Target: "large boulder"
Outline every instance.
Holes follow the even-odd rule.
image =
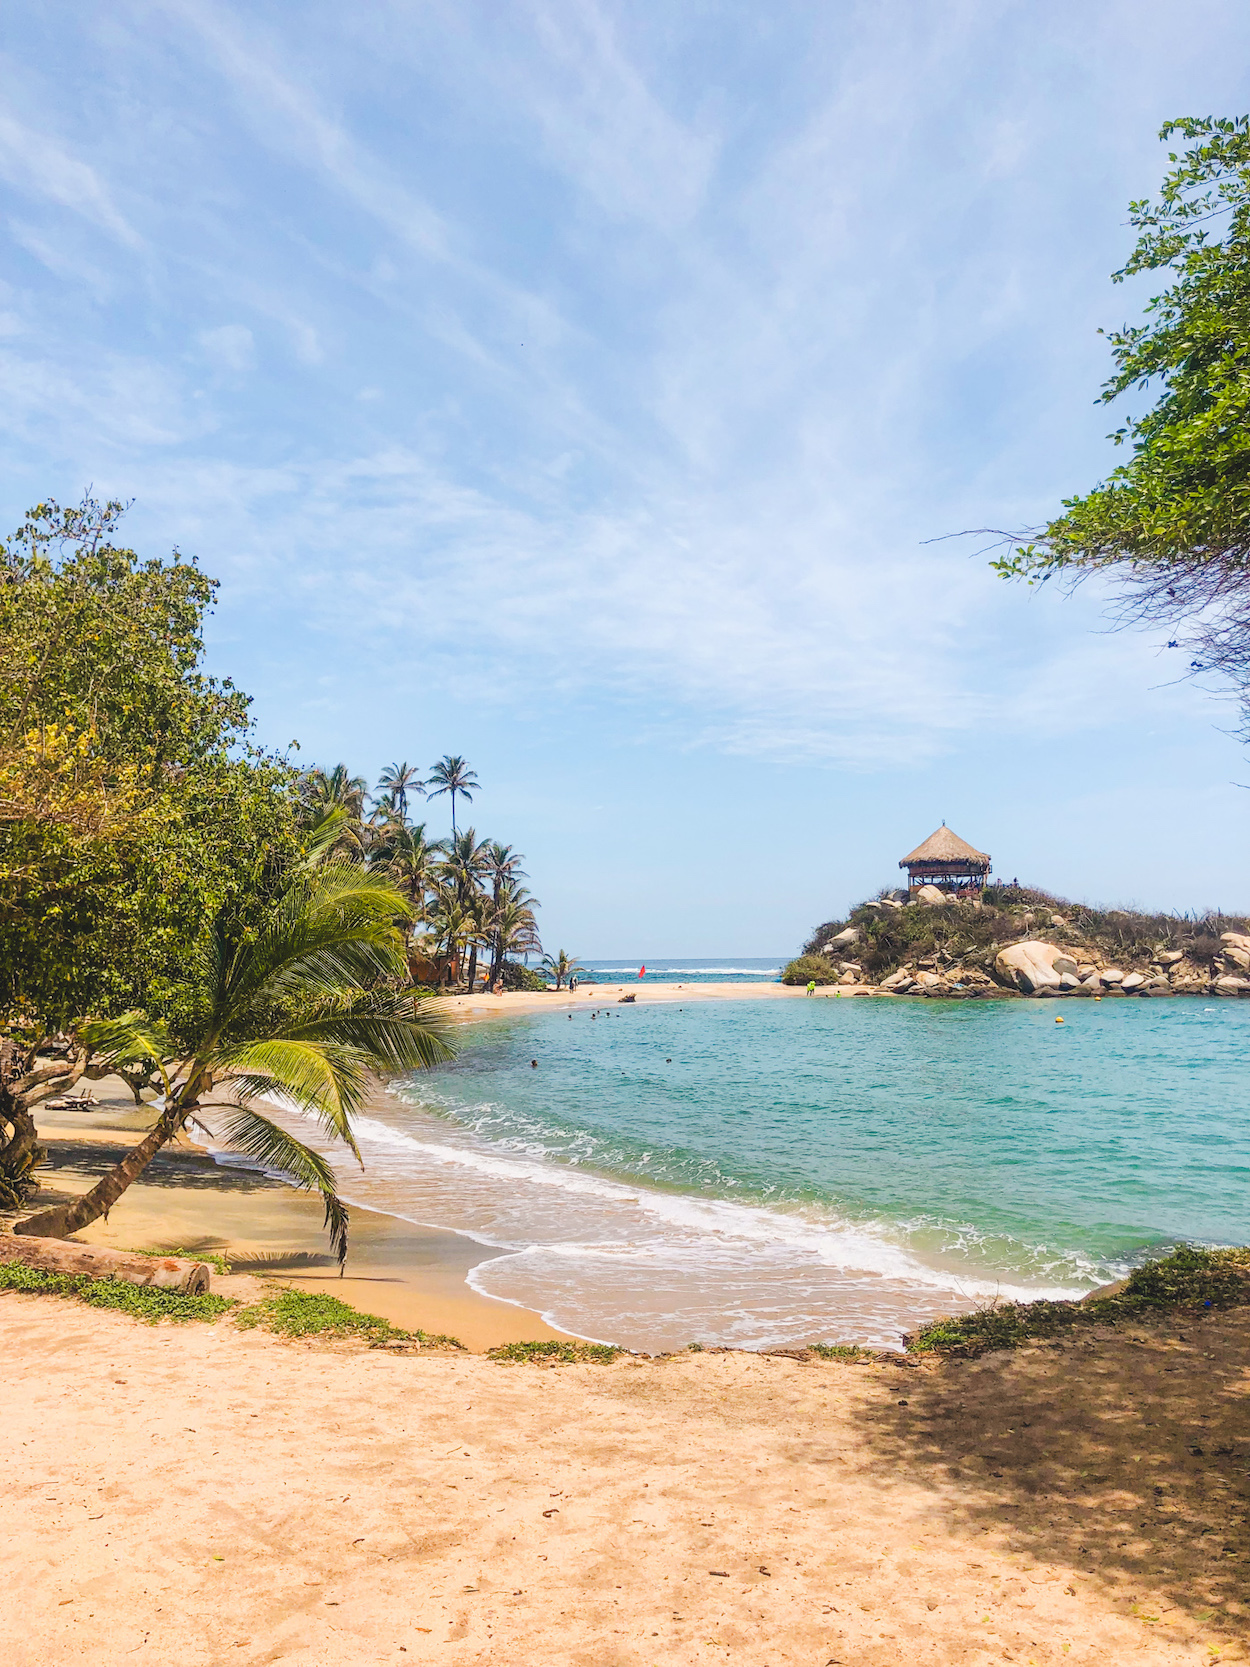
[[[826,947],[826,952],[836,946],[848,946],[859,941],[862,935],[858,927],[850,926],[830,939]]]
[[[1044,989],[1060,989],[1063,975],[1077,973],[1077,964],[1067,952],[1057,946],[1033,939],[1007,947],[997,955],[995,965],[1002,978],[1027,994],[1032,994]]]
[[[1230,962],[1244,971],[1250,971],[1250,950],[1244,949],[1236,944],[1229,943],[1225,946],[1223,957],[1226,962]]]
[[[1124,977],[1121,983],[1121,988],[1126,991],[1131,991],[1141,988],[1146,982],[1146,978],[1142,973],[1133,972]]]
[[[1230,931],[1220,934],[1220,941],[1226,946],[1245,951],[1250,951],[1250,936]]]
[[[952,900],[950,896],[934,885],[927,884],[920,887],[916,893],[916,901],[921,904],[929,906],[947,906]]]

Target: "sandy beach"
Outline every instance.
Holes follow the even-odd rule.
[[[869,985],[821,986],[810,999],[804,986],[789,986],[773,981],[740,980],[684,984],[649,984],[635,979],[614,983],[580,984],[576,990],[536,992],[513,991],[497,996],[487,993],[440,998],[440,1007],[453,1019],[462,1020],[506,1017],[521,1013],[606,1007],[632,995],[637,1005],[667,1004],[690,1005],[697,1003],[744,1000],[838,999],[869,996],[897,1000],[878,987]]]
[[[319,1288],[408,1329],[451,1334],[475,1351],[512,1340],[560,1336],[529,1310],[477,1294],[464,1280],[470,1269],[499,1252],[466,1237],[360,1208],[353,1208],[348,1273],[342,1279],[328,1252],[321,1207],[314,1197],[247,1168],[218,1165],[204,1149],[187,1140],[162,1151],[110,1215],[76,1235],[83,1242],[121,1249],[181,1249],[227,1256],[233,1264],[303,1289]],[[87,1190],[139,1137],[151,1119],[117,1078],[91,1085],[99,1100],[92,1110],[50,1113],[41,1119],[41,1134],[50,1152],[39,1201],[50,1204]]]
[[[455,1335],[472,1351],[519,1339],[562,1336],[533,1311],[478,1294],[464,1281],[469,1270],[499,1253],[467,1236],[354,1207],[347,1277],[340,1279],[328,1256],[320,1206],[311,1196],[248,1169],[218,1165],[204,1149],[187,1139],[159,1154],[111,1215],[78,1235],[85,1242],[127,1249],[185,1249],[222,1254],[261,1273],[302,1288],[324,1288],[354,1305],[405,1327]],[[50,1156],[39,1198],[47,1205],[86,1189],[141,1136],[151,1120],[118,1078],[91,1084],[97,1103],[90,1111],[43,1112],[39,1125]],[[502,996],[452,996],[439,1003],[454,1025],[545,1011],[601,1007],[635,993],[639,1004],[805,998],[805,991],[773,983],[731,982],[685,986],[582,985],[573,993],[508,992]]]
[[[716,1352],[566,1369],[500,1365],[477,1356],[373,1353],[354,1345],[294,1344],[220,1324],[153,1327],[50,1297],[0,1297],[1,1418],[9,1452],[3,1585],[7,1658],[16,1667],[127,1662],[355,1667],[364,1662],[573,1663],[604,1667],[743,1661],[758,1666],[1133,1662],[1145,1667],[1245,1659],[1247,1553],[1245,1465],[1250,1445],[1250,1317],[1246,1310],[1105,1332],[967,1363],[858,1366]]]

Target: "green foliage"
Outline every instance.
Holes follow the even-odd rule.
[[[254,888],[256,869],[296,849],[285,764],[246,750],[249,702],[232,685],[201,674],[203,620],[217,588],[193,562],[146,560],[112,542],[124,506],[87,501],[74,510],[43,503],[0,550],[0,1013],[62,1029],[73,1016],[137,1006],[162,1011],[175,987],[187,939],[216,911]]]
[[[826,1360],[836,1360],[851,1363],[861,1363],[874,1358],[871,1350],[852,1345],[834,1345],[817,1343],[808,1345],[809,1350],[819,1358]]]
[[[974,1356],[998,1349],[1015,1347],[1029,1339],[1050,1337],[1082,1325],[1130,1320],[1150,1312],[1176,1308],[1221,1309],[1250,1303],[1250,1247],[1210,1251],[1182,1245],[1169,1256],[1148,1262],[1133,1272],[1121,1294],[1079,1303],[1042,1300],[1026,1304],[1004,1303],[962,1316],[935,1321],[904,1340],[910,1353],[930,1352]]]
[[[544,976],[516,961],[506,960],[502,963],[501,980],[506,990],[547,991],[548,981]]]
[[[0,1262],[0,1290],[36,1293],[74,1298],[90,1306],[120,1311],[151,1324],[167,1319],[179,1322],[196,1320],[213,1323],[237,1304],[232,1300],[209,1293],[193,1295],[151,1286],[137,1286],[115,1277],[96,1278],[61,1274],[31,1267],[19,1262]]]
[[[573,955],[561,948],[555,955],[548,954],[543,956],[541,964],[547,974],[555,980],[555,988],[558,992],[564,984],[570,983],[574,978],[585,975],[586,970]]]
[[[1123,580],[1128,614],[1151,621],[1191,621],[1189,642],[1200,657],[1190,667],[1226,673],[1245,691],[1250,685],[1250,383],[1246,368],[1250,321],[1250,117],[1173,120],[1160,131],[1162,140],[1178,135],[1191,144],[1182,154],[1173,153],[1157,201],[1135,201],[1128,211],[1139,240],[1115,282],[1143,273],[1169,271],[1174,281],[1146,304],[1144,323],[1109,333],[1115,368],[1100,394],[1104,403],[1153,385],[1158,391],[1154,405],[1142,417],[1128,417],[1112,438],[1131,447],[1132,457],[1089,493],[1065,500],[1065,512],[1030,543],[994,564],[1002,575],[1037,581],[1058,572],[1079,574],[1109,567]]]
[[[835,983],[840,975],[838,969],[824,955],[804,954],[788,963],[781,973],[781,983],[793,986],[806,986],[810,981],[822,986]]]
[[[290,1338],[318,1336],[336,1338],[361,1338],[374,1347],[395,1342],[415,1342],[425,1345],[458,1349],[464,1347],[454,1337],[402,1329],[381,1317],[360,1311],[330,1294],[282,1289],[274,1295],[240,1311],[235,1322],[242,1329],[260,1328]]]
[[[550,1340],[520,1341],[495,1347],[486,1351],[489,1358],[501,1363],[570,1364],[587,1363],[608,1364],[624,1351],[615,1346],[571,1340]]]

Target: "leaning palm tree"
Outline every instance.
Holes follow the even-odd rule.
[[[557,991],[561,988],[562,983],[584,973],[586,969],[579,964],[575,957],[569,956],[565,950],[560,949],[555,956],[545,954],[541,963],[544,970],[556,978],[555,987]]]
[[[376,791],[385,794],[401,818],[406,820],[409,794],[424,795],[425,784],[418,778],[416,768],[405,762],[388,765],[379,779]]]
[[[75,1232],[109,1211],[162,1147],[192,1122],[323,1197],[327,1226],[341,1265],[346,1256],[348,1217],[327,1159],[259,1109],[256,1101],[275,1098],[316,1121],[360,1161],[351,1120],[366,1098],[370,1070],[400,1072],[435,1066],[454,1055],[437,1022],[408,988],[404,933],[395,923],[406,918],[407,901],[393,885],[348,863],[332,860],[303,866],[259,919],[246,928],[222,911],[193,955],[190,967],[191,1006],[175,1033],[138,1013],[84,1027],[85,1043],[120,1066],[146,1057],[158,1062],[165,1088],[155,1123],[144,1139],[80,1198],[23,1219],[18,1232],[59,1237]],[[231,1093],[228,1101],[209,1098],[221,1089]]]
[[[456,838],[456,796],[458,795],[468,803],[472,803],[473,791],[481,787],[478,779],[463,757],[456,755],[446,755],[431,767],[427,788],[435,789],[427,795],[432,798],[446,794],[450,795],[451,803],[452,837]]]

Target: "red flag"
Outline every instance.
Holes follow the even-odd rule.
[[[640,967],[639,971],[638,976],[641,980],[645,975],[646,970],[645,964]]]

